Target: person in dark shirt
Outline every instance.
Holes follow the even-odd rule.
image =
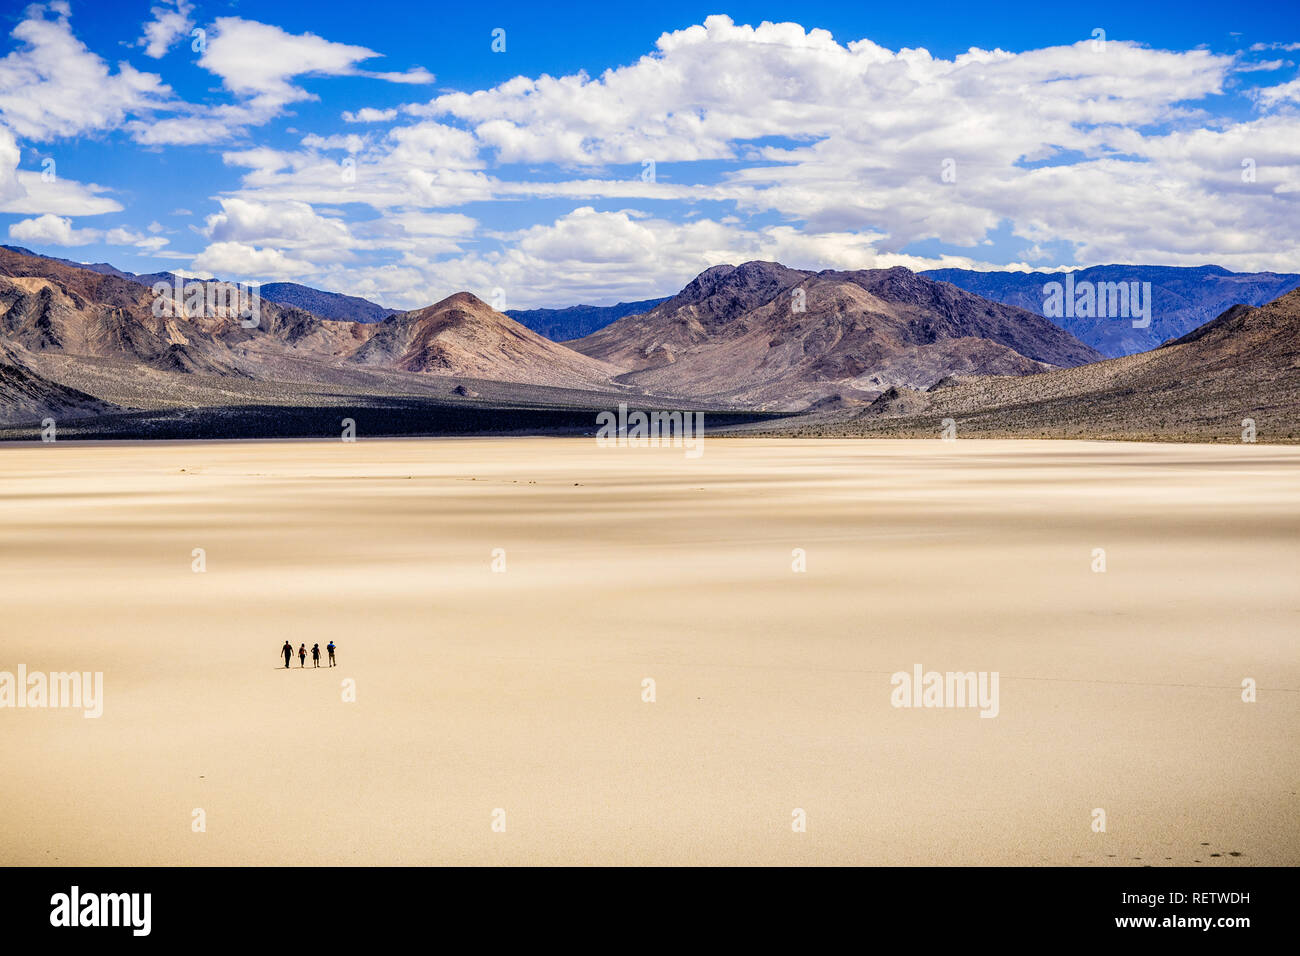
[[[327,644],[327,649],[329,664],[331,667],[335,666],[335,652],[336,646],[332,640]]]
[[[299,649],[300,665],[301,667],[305,667],[305,663],[307,652],[305,645],[305,643],[301,644]]]
[[[290,666],[292,655],[292,648],[290,643],[286,640],[281,652],[284,658],[285,664],[284,663],[285,668],[289,668]]]
[[[320,653],[320,647],[318,643],[314,643],[311,651],[314,667],[319,667]]]

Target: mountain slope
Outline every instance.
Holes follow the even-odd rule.
[[[1078,365],[1101,356],[1043,318],[915,275],[905,269],[812,272],[790,269],[776,263],[749,262],[739,266],[717,266],[701,274],[678,294],[645,313],[628,317],[569,345],[579,351],[631,370],[619,380],[656,392],[756,403],[772,408],[796,408],[833,394],[876,394],[892,386],[923,388],[952,373],[1032,374],[1050,367]]]
[[[897,435],[938,437],[943,419],[951,417],[961,435],[986,437],[1123,438],[1154,440],[1241,441],[1246,418],[1253,422],[1258,442],[1300,440],[1300,288],[1260,307],[1236,306],[1185,336],[1152,351],[1024,378],[973,377],[948,379],[896,409],[887,403],[839,416],[828,414],[792,430],[800,434]]]
[[[1218,266],[1187,267],[1104,265],[1073,271],[1074,282],[1150,282],[1152,302],[1150,327],[1133,329],[1131,318],[1066,316],[1052,320],[1107,357],[1115,357],[1152,349],[1203,324],[1234,304],[1260,305],[1300,286],[1300,274],[1235,273]],[[930,278],[950,283],[990,299],[1044,314],[1045,283],[1065,281],[1065,272],[1014,272],[943,269],[920,273]]]
[[[296,283],[279,282],[261,284],[259,294],[263,299],[287,307],[307,311],[323,319],[340,321],[377,322],[399,310],[384,307],[361,297],[324,291]],[[150,287],[159,282],[174,284],[177,278],[174,273],[135,274],[121,270],[108,263],[80,263],[67,259],[41,255],[23,247],[2,245],[0,251],[7,251],[73,268],[115,277]]]
[[[0,342],[0,424],[37,423],[47,417],[53,417],[57,422],[116,410],[113,406],[88,394],[52,381],[34,371],[28,364],[28,358],[19,348]]]
[[[462,291],[424,309],[398,314],[379,323],[373,336],[346,359],[350,362],[414,372],[571,387],[603,387],[620,370],[566,348],[542,337],[468,293]]]

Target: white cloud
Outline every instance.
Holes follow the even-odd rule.
[[[71,218],[47,214],[19,221],[9,227],[9,237],[16,240],[69,247],[101,242],[116,246],[132,246],[154,252],[160,249],[169,242],[165,237],[149,236],[124,227],[115,227],[104,230],[87,228],[83,229],[73,228]]]
[[[1284,102],[1300,102],[1300,78],[1282,84],[1252,91],[1252,95],[1265,107],[1272,107]]]
[[[416,308],[462,288],[487,296],[492,288],[505,289],[510,307],[554,306],[581,302],[604,303],[648,298],[671,293],[712,265],[758,259],[775,260],[799,268],[880,268],[900,265],[922,269],[936,266],[977,267],[982,263],[962,257],[927,259],[878,253],[872,245],[879,236],[859,233],[806,234],[788,225],[748,229],[708,219],[685,223],[673,222],[630,209],[606,212],[583,206],[547,224],[540,224],[503,236],[511,241],[504,251],[473,252],[454,258],[434,259],[430,253],[411,251],[395,267],[352,269],[358,281],[379,288],[372,297],[398,307]]]
[[[292,103],[318,98],[292,81],[303,76],[364,76],[392,83],[423,84],[432,82],[435,76],[420,66],[403,72],[372,72],[361,69],[358,63],[382,55],[365,47],[331,41],[310,33],[292,34],[277,26],[236,17],[218,17],[197,63],[220,78],[225,89],[236,97],[234,103],[215,105],[185,105],[175,117],[150,122],[134,121],[128,126],[138,143],[157,146],[227,143],[244,135],[249,128],[263,125],[279,116]]]
[[[234,280],[288,280],[301,281],[301,277],[316,270],[313,264],[307,260],[290,258],[278,249],[260,248],[241,242],[217,242],[210,245],[191,262],[192,268],[198,272]]]
[[[46,213],[63,216],[97,215],[122,211],[123,207],[118,201],[102,194],[107,191],[105,187],[93,183],[85,184],[59,176],[50,179],[35,171],[16,170],[11,183],[17,186],[17,192],[11,191],[6,199],[0,200],[0,213],[11,213],[28,215]]]
[[[94,230],[74,229],[69,218],[45,214],[38,217],[19,221],[10,226],[8,232],[10,238],[19,241],[55,245],[67,247],[85,245],[95,241],[102,235]]]
[[[397,108],[381,109],[366,107],[354,112],[350,111],[345,111],[341,114],[344,121],[350,123],[369,123],[390,121],[396,118],[398,112]]]
[[[347,225],[339,220],[318,215],[309,204],[299,202],[261,203],[239,198],[221,199],[222,212],[207,217],[204,233],[217,243],[236,242],[278,246],[346,250],[351,238]]]
[[[914,149],[950,143],[954,133],[975,134],[974,146],[1007,150],[1049,142],[1079,142],[1081,124],[1148,124],[1172,117],[1174,104],[1218,91],[1233,60],[1201,51],[1170,53],[1113,41],[1099,54],[1087,42],[1018,54],[973,50],[950,61],[933,58],[924,49],[892,52],[866,40],[839,45],[828,32],[790,24],[736,25],[726,16],[710,16],[703,25],[661,36],[656,54],[599,76],[517,77],[490,90],[448,94],[407,110],[417,115],[452,116],[471,125],[480,143],[497,151],[502,162],[637,163],[648,157],[660,163],[738,158],[740,141],[769,137],[878,143],[881,136]]]
[[[715,262],[766,257],[809,268],[977,264],[973,256],[911,256],[902,251],[926,239],[983,252],[1005,230],[1018,253],[1048,265],[1052,249],[1073,248],[1079,262],[1140,261],[1296,270],[1300,246],[1294,227],[1300,192],[1299,78],[1251,90],[1261,70],[1288,67],[1198,50],[1170,52],[1112,40],[1097,52],[1089,42],[1021,52],[974,49],[948,60],[918,48],[892,51],[865,39],[840,44],[827,32],[789,23],[748,26],[717,16],[659,38],[653,53],[597,76],[518,76],[489,89],[440,95],[423,104],[342,112],[343,122],[396,124],[352,133],[329,128],[299,136],[296,149],[246,144],[245,133],[313,96],[298,83],[304,76],[365,76],[396,83],[428,83],[428,71],[379,72],[363,69],[375,51],[236,17],[217,19],[200,64],[220,78],[232,103],[194,106],[166,100],[171,116],[141,116],[170,93],[157,77],[120,111],[77,121],[38,117],[74,129],[127,127],[141,144],[225,144],[224,161],[243,175],[199,231],[209,244],[195,261],[220,274],[329,283],[399,305],[426,305],[434,289],[507,287],[518,305],[644,297],[667,292]],[[0,124],[0,211],[83,215],[94,202],[117,205],[96,186],[60,186],[66,206],[41,208],[25,170],[4,180],[10,153]],[[454,211],[470,203],[568,200],[561,215],[547,202],[546,221],[506,233],[481,233],[475,219]],[[59,21],[40,14],[42,44],[96,60]],[[1216,112],[1219,96],[1243,91],[1253,117]],[[644,159],[657,164],[656,182],[640,179]],[[1242,163],[1249,157],[1259,175],[1243,182]],[[940,176],[951,159],[955,181]]]
[[[171,91],[157,75],[137,71],[127,63],[118,64],[117,73],[73,35],[65,8],[51,7],[57,16],[49,20],[46,7],[35,5],[27,9],[25,18],[15,27],[11,36],[23,46],[0,59],[0,121],[20,137],[40,141],[119,127],[131,113],[147,112],[169,101]]]
[[[144,35],[138,44],[144,46],[146,55],[156,59],[161,58],[178,38],[189,34],[194,25],[191,15],[193,11],[193,5],[185,0],[165,0],[162,5],[152,7],[150,12],[154,19],[144,24]]]
[[[216,20],[199,65],[220,77],[228,90],[242,96],[262,98],[270,103],[283,104],[310,98],[311,94],[289,82],[299,75],[349,75],[356,72],[356,63],[378,55],[365,47],[333,42],[311,34],[291,34],[276,26],[234,17],[223,17]]]
[[[0,209],[3,203],[23,198],[27,192],[18,179],[17,168],[21,158],[21,152],[13,133],[0,125]]]
[[[330,41],[310,33],[292,34],[274,25],[232,17],[222,17],[215,21],[215,35],[209,39],[199,65],[219,76],[229,91],[265,104],[281,105],[312,98],[312,94],[290,82],[293,78],[306,75],[341,76],[362,75],[391,82],[421,84],[433,82],[434,76],[420,66],[405,72],[376,73],[359,70],[357,63],[382,55],[365,47]]]
[[[386,72],[358,71],[358,75],[381,80],[392,83],[414,85],[425,85],[432,84],[436,79],[435,75],[422,67],[416,67],[403,72]]]

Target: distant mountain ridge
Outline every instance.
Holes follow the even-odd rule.
[[[628,302],[621,302],[611,306],[578,305],[560,309],[544,309],[506,310],[505,314],[538,333],[556,342],[568,341],[588,335],[623,317],[644,312],[663,302],[665,298]]]
[[[385,307],[364,298],[340,293],[328,292],[291,282],[263,283],[258,289],[262,297],[282,305],[299,308],[312,313],[323,319],[369,323],[379,322],[402,311]]]
[[[385,307],[364,298],[340,293],[327,292],[292,282],[263,283],[259,288],[259,293],[262,298],[278,304],[307,311],[323,319],[371,323],[380,321],[401,311]],[[68,266],[107,275],[150,286],[160,281],[174,283],[177,277],[171,272],[136,274],[121,270],[108,263],[81,263],[63,258],[43,255],[22,247],[3,244],[2,249],[37,258],[42,258]]]
[[[1185,267],[1111,264],[1073,270],[1074,283],[1150,282],[1152,299],[1151,320],[1148,328],[1134,328],[1130,318],[1107,316],[1078,316],[1050,317],[1052,321],[1109,358],[1150,350],[1188,333],[1236,304],[1263,305],[1300,286],[1300,274],[1256,273],[1236,273],[1218,266]],[[957,269],[936,269],[918,273],[932,279],[947,282],[981,296],[1043,315],[1046,283],[1065,281],[1066,271],[1047,272],[980,271]]]

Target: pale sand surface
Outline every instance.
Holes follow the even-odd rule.
[[[105,713],[97,721],[68,710],[0,710],[0,862],[79,864],[479,863],[1300,864],[1300,448],[1042,442],[709,440],[699,461],[673,449],[601,449],[590,440],[515,439],[7,447],[0,450],[0,669],[104,671]],[[918,663],[927,669],[999,671],[1001,715],[891,707],[889,675]],[[276,655],[284,640],[339,644],[339,668],[284,672]],[[807,549],[807,573],[791,572],[792,548]],[[1242,678],[1258,681],[1258,702],[1241,702]],[[191,572],[193,548],[206,548],[207,573]],[[1095,547],[1107,549],[1107,573],[1090,571]],[[807,833],[791,832],[792,809],[807,811]],[[506,549],[507,572],[491,572],[492,549]],[[356,680],[357,702],[341,701],[341,679]],[[206,810],[207,832],[191,832],[192,809]],[[1091,831],[1093,808],[1106,810],[1107,833]],[[657,702],[641,701],[644,677],[657,681]],[[506,809],[506,833],[491,831],[493,809]]]

